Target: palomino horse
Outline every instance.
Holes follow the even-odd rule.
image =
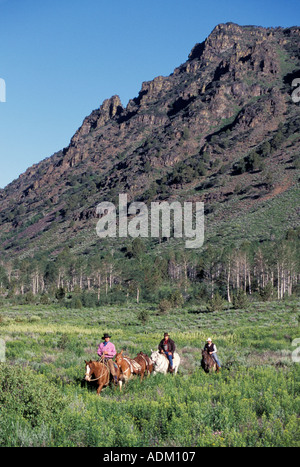
[[[97,381],[98,386],[97,391],[98,396],[104,387],[107,387],[110,381],[112,376],[108,366],[105,362],[101,361],[88,361],[90,362],[85,361],[86,368],[85,379],[86,381],[91,382]],[[117,380],[119,384],[120,392],[122,388],[122,380],[120,377],[120,373],[118,370],[117,376]]]
[[[214,359],[207,351],[208,350],[202,350],[202,355],[201,366],[207,374],[208,372],[214,371],[218,372],[219,371],[219,367]]]
[[[129,379],[130,379],[133,374],[139,374],[141,375],[141,379],[142,381],[144,375],[145,369],[136,361],[135,360],[123,355],[123,350],[121,350],[121,352],[116,354],[115,360],[120,369],[122,376],[125,381],[125,382]]]
[[[141,351],[134,359],[143,369],[145,374],[149,377],[151,373],[153,370],[153,363],[148,355],[144,353]]]
[[[169,361],[165,354],[158,351],[152,351],[151,349],[151,359],[153,363],[154,369],[153,374],[160,373],[166,374],[168,372],[169,368]],[[176,374],[178,370],[178,368],[180,364],[180,357],[178,353],[174,352],[173,362],[174,374]]]

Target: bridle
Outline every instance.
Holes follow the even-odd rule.
[[[94,379],[90,379],[86,381],[90,382],[93,382],[99,380],[104,374],[104,370],[105,372],[104,368],[103,370],[100,375],[100,376]],[[89,375],[86,371],[85,376],[86,377],[88,376],[89,378]],[[107,367],[100,359],[100,363],[102,363],[105,365],[106,369]],[[91,372],[91,369],[89,365],[90,364],[85,365],[88,366],[90,369]]]

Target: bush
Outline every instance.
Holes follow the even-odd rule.
[[[247,307],[249,303],[246,293],[241,290],[240,290],[234,295],[233,300],[233,307],[236,309],[243,309]]]
[[[28,303],[32,303],[30,304],[34,303],[35,298],[32,292],[30,291],[26,293],[25,298],[25,302]]]
[[[263,301],[269,301],[273,299],[274,293],[274,289],[270,281],[265,286],[264,288],[260,288],[259,293],[260,296]]]
[[[273,150],[275,150],[279,149],[285,138],[281,130],[279,130],[276,134],[271,141],[271,146]]]
[[[49,304],[50,300],[48,295],[46,294],[42,294],[44,295],[41,295],[40,299],[40,303],[45,305]]]
[[[36,323],[41,321],[41,317],[36,315],[32,315],[31,317],[30,315],[29,322],[32,323]]]
[[[266,186],[267,190],[271,190],[273,188],[274,184],[274,180],[273,176],[271,172],[267,172],[263,180],[263,181]]]
[[[38,375],[28,368],[25,369],[18,365],[11,366],[2,362],[0,376],[0,405],[10,412],[23,418],[30,422],[32,427],[51,421],[60,419],[62,410],[66,407],[66,400],[59,390],[42,375]]]
[[[74,308],[77,309],[82,309],[83,306],[81,300],[78,298],[76,298],[74,304]]]
[[[224,309],[225,304],[224,300],[220,295],[217,291],[217,293],[211,299],[207,305],[207,310],[210,312],[216,311],[220,311]]]
[[[142,324],[146,324],[149,320],[149,312],[146,310],[141,310],[138,315],[138,319]]]
[[[89,307],[91,308],[96,306],[97,304],[98,299],[97,298],[97,294],[88,292],[84,292],[81,296],[81,298],[79,298],[77,297],[75,301],[76,308]],[[81,305],[80,303],[81,301]]]
[[[59,290],[58,288],[55,294],[55,298],[60,301],[64,299],[65,297],[65,292],[64,288],[60,287]]]
[[[300,155],[295,155],[297,156],[294,156],[293,160],[295,169],[299,170],[300,168]]]
[[[242,160],[241,158],[238,162],[234,163],[233,168],[233,172],[236,174],[242,174],[246,172],[246,163],[244,157]]]
[[[172,293],[169,300],[172,306],[177,307],[182,306],[184,302],[184,299],[181,292],[178,290],[176,290],[176,291]]]
[[[161,300],[158,306],[158,310],[160,314],[167,314],[170,309],[172,308],[172,304],[170,300],[164,299],[162,300]]]

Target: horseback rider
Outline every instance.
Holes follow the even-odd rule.
[[[213,343],[211,338],[209,337],[206,342],[204,349],[205,350],[209,353],[214,360],[218,366],[220,369],[221,367],[221,365],[217,355],[217,348],[215,344]]]
[[[160,342],[158,348],[160,352],[165,354],[169,361],[169,369],[170,373],[174,373],[173,360],[174,354],[176,347],[174,341],[172,340],[167,332],[164,333],[164,337]]]
[[[103,333],[105,334],[102,337],[102,341],[99,346],[97,352],[98,354],[101,358],[107,365],[110,371],[110,372],[114,379],[115,383],[117,383],[117,367],[116,363],[112,360],[116,353],[115,345],[111,342],[110,341],[111,336],[107,333]]]

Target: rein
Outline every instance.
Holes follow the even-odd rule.
[[[101,378],[102,374],[97,378],[88,380],[90,381],[88,382],[91,382],[99,380]]]

